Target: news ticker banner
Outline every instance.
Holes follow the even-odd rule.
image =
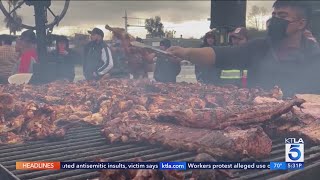
[[[278,170],[295,170],[304,168],[304,163],[302,162],[246,162],[16,162],[16,170],[45,170],[76,169],[94,169],[98,170],[105,169],[147,169],[170,170],[185,170],[200,169],[204,170],[215,169],[232,169],[255,170],[263,169]]]

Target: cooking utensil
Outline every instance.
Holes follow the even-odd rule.
[[[135,47],[144,48],[153,52],[160,56],[163,56],[168,57],[174,61],[182,62],[180,61],[184,60],[180,58],[169,53],[169,52],[161,50],[152,46],[147,45],[143,43],[141,43],[137,41],[134,41],[130,42],[131,45]]]

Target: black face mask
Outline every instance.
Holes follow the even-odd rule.
[[[275,17],[272,17],[270,20],[268,28],[268,35],[271,39],[273,41],[280,41],[284,39],[287,35],[286,33],[287,29],[288,26],[290,22],[287,20]]]

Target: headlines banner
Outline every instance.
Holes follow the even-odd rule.
[[[232,169],[255,170],[263,169],[278,170],[284,170],[293,169],[294,165],[283,162],[16,162],[16,170],[48,170],[71,169],[91,169],[95,170],[110,169],[122,169],[126,170],[133,169],[173,170],[187,170],[200,169],[204,170],[221,169]],[[296,165],[295,163],[295,167],[303,168],[303,164]]]

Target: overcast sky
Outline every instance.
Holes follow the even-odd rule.
[[[210,1],[201,0],[185,1],[106,1],[81,1],[71,0],[70,6],[65,17],[61,22],[58,28],[54,29],[54,33],[65,34],[72,34],[76,32],[85,32],[88,28],[97,27],[103,28],[106,23],[113,26],[124,27],[124,19],[122,18],[126,9],[129,17],[146,18],[157,16],[161,16],[163,22],[166,30],[171,30],[173,29],[177,31],[177,37],[181,34],[185,37],[193,37],[198,38],[208,31],[210,22],[206,19],[210,17]],[[23,22],[26,24],[34,24],[33,8],[24,5],[18,12],[23,18]],[[270,11],[273,1],[249,1],[247,10],[249,12],[252,5],[264,6]],[[144,36],[146,33],[146,29],[139,27],[129,27],[129,32],[135,36]],[[64,1],[52,1],[51,9],[58,15],[62,9]],[[8,33],[4,26],[3,20],[4,18],[1,13],[2,17],[0,23],[0,33]],[[138,25],[142,25],[143,21],[139,20],[129,19],[129,24]],[[51,16],[48,12],[48,16],[51,17]]]

